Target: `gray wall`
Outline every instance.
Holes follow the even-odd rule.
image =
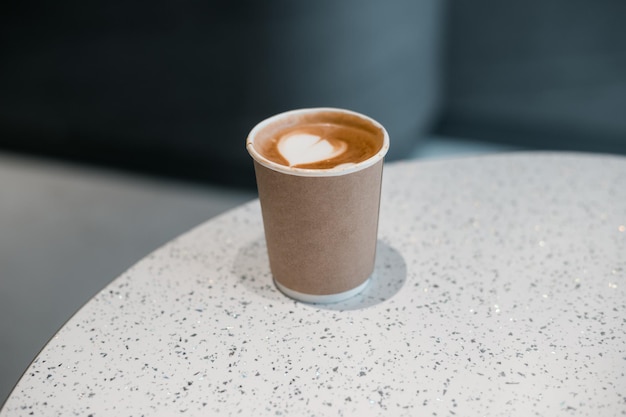
[[[221,2],[159,1],[139,4],[117,0],[80,2],[39,2],[33,3],[13,2],[0,18],[0,147],[165,174],[225,182],[254,184],[253,168],[244,146],[245,136],[257,121],[283,110],[314,106],[339,106],[363,112],[385,123],[393,142],[388,158],[403,157],[420,134],[428,130],[437,114],[441,71],[439,65],[442,6],[441,0],[340,1],[328,0],[295,2],[286,0]]]
[[[539,147],[626,152],[626,2],[619,0],[535,0],[518,2],[506,1],[473,0],[469,1],[449,1],[446,16],[446,84],[445,103],[440,132],[462,136],[526,144]]]

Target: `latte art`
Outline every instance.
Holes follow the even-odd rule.
[[[306,164],[317,163],[327,160],[331,160],[341,155],[347,150],[348,146],[345,142],[338,140],[324,138],[319,136],[304,132],[295,132],[291,134],[281,137],[278,141],[277,147],[280,154],[287,162],[291,167]]]
[[[290,168],[313,170],[325,170],[340,169],[352,166],[373,157],[382,149],[384,138],[383,129],[352,115],[329,113],[322,112],[290,121],[281,125],[270,125],[259,134],[255,141],[255,149],[265,158],[275,163]]]

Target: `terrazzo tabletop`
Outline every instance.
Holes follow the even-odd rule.
[[[372,281],[363,294],[338,304],[312,305],[291,301],[275,289],[270,276],[258,199],[203,224],[153,252],[107,286],[74,315],[34,360],[0,411],[0,416],[169,416],[173,415],[316,416],[418,415],[509,416],[626,416],[626,157],[566,153],[519,153],[441,161],[386,164],[383,183],[377,259]]]

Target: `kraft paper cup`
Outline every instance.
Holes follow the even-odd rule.
[[[373,271],[376,249],[382,175],[384,157],[389,147],[389,136],[383,126],[369,117],[347,110],[328,108],[315,108],[289,111],[266,119],[253,128],[246,141],[247,150],[253,158],[262,213],[270,267],[276,286],[286,295],[297,300],[313,303],[326,303],[337,302],[356,295],[365,288]],[[381,146],[377,154],[366,160],[350,166],[330,169],[309,169],[293,168],[273,162],[261,155],[258,150],[262,141],[266,140],[278,129],[311,120],[321,121],[339,115],[365,123],[370,128],[380,132]]]

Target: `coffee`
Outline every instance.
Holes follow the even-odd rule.
[[[288,111],[269,118],[256,125],[247,137],[246,146],[254,162],[270,267],[276,285],[280,291],[297,300],[314,303],[339,301],[358,293],[365,287],[374,268],[383,160],[389,146],[389,138],[383,126],[369,117],[347,110],[327,108],[313,108]]]
[[[306,169],[330,169],[353,165],[366,160],[377,154],[383,146],[384,136],[383,130],[353,115],[349,114],[330,112],[319,113],[296,116],[287,122],[282,121],[280,125],[269,125],[259,136],[255,142],[255,147],[262,156],[275,163],[288,167]]]

